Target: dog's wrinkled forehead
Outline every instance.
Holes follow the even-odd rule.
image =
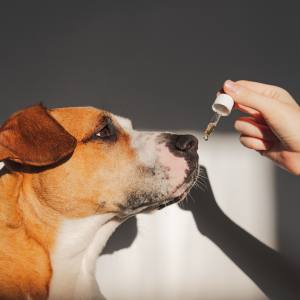
[[[121,117],[117,117],[110,113],[91,107],[73,107],[71,108],[61,108],[57,109],[49,110],[50,115],[56,119],[65,129],[69,133],[77,139],[77,141],[82,141],[89,137],[95,131],[99,130],[109,122],[110,122],[117,128],[125,128],[132,129],[132,125],[130,120]]]

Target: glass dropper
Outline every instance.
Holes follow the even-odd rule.
[[[204,140],[207,141],[209,136],[212,134],[216,126],[222,115],[217,112],[216,111],[212,118],[205,132],[205,135]]]
[[[230,113],[234,104],[234,102],[232,98],[228,95],[224,93],[221,93],[216,99],[213,105],[212,106],[213,111],[215,112],[213,116],[213,117],[208,125],[206,130],[205,133],[204,140],[207,141],[209,136],[212,134],[215,128],[221,117],[222,116],[228,116]]]

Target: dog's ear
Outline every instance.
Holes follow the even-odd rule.
[[[5,122],[0,129],[0,161],[7,159],[17,162],[30,165],[41,166],[49,165],[57,162],[68,155],[73,152],[76,146],[77,142],[76,138],[69,134],[53,117],[49,115],[43,103],[33,106],[12,115],[10,119]]]

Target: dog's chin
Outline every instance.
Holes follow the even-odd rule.
[[[173,199],[168,201],[168,200],[164,203],[159,205],[157,209],[158,210],[160,210],[170,205],[177,203],[181,201],[186,197],[188,193],[191,189],[195,183],[198,175],[197,171],[195,171],[199,169],[197,169],[193,172],[191,172],[191,173],[183,183],[175,192],[173,195],[174,198]]]
[[[155,211],[160,210],[168,206],[179,202],[183,200],[186,196],[192,187],[194,183],[190,183],[187,188],[185,183],[185,185],[184,185],[186,188],[179,196],[178,193],[182,187],[177,190],[173,195],[165,200],[160,202],[161,204],[155,203],[157,204],[152,204],[147,207],[138,211],[134,211],[132,214],[128,214],[124,215],[123,214],[119,214],[119,218],[124,220],[131,216],[138,214],[149,214]]]
[[[174,198],[174,199],[167,202],[158,206],[157,210],[161,210],[166,207],[173,204],[177,203],[181,201],[185,198],[192,186],[192,185],[188,187],[181,195]]]
[[[146,202],[141,205],[139,205],[135,208],[136,207],[131,207],[129,212],[120,212],[119,217],[122,218],[127,218],[134,215],[142,213],[143,214],[149,214],[157,210],[160,210],[168,206],[179,202],[183,200],[196,182],[198,175],[198,165],[186,178],[180,186],[177,186],[176,190],[167,196],[163,199],[154,201]]]

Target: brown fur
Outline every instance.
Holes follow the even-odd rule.
[[[76,146],[76,139],[67,133],[65,129],[48,114],[43,104],[40,104],[14,114],[10,119],[3,124],[0,131],[0,160],[8,159],[27,164],[40,166],[53,164],[72,152]]]
[[[129,145],[129,137],[110,114],[93,108],[70,108],[47,111],[42,104],[22,111],[12,116],[0,129],[0,160],[6,159],[5,163],[6,167],[0,180],[0,299],[26,299],[27,294],[33,299],[47,299],[52,273],[50,254],[54,251],[57,234],[63,220],[113,212],[118,213],[119,207],[113,199],[119,199],[122,191],[130,188],[122,178],[130,176],[136,157],[136,153]],[[103,126],[104,117],[111,118],[114,125],[118,132],[118,143],[103,143],[89,140],[90,136]]]

